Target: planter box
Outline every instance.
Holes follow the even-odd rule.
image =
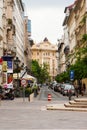
[[[31,102],[34,100],[34,93],[33,93],[31,94],[30,94],[29,98],[28,96],[28,101]]]

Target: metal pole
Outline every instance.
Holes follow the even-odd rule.
[[[25,102],[25,86],[23,86],[23,102]]]
[[[19,86],[18,75],[18,71],[17,74],[17,93],[19,97]]]

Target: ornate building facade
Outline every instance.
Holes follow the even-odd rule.
[[[57,45],[51,44],[46,37],[43,41],[44,42],[42,42],[38,44],[34,44],[31,49],[32,51],[32,60],[37,60],[39,64],[39,65],[43,66],[44,62],[45,63],[49,66],[49,70],[48,71],[52,79],[54,79],[58,72],[58,68],[57,53]]]

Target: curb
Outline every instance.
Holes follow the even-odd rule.
[[[80,108],[82,109],[78,108],[65,108],[64,106],[62,107],[55,107],[51,106],[47,107],[49,106],[45,107],[48,109],[46,110],[56,110],[69,111],[74,111],[83,112],[87,112],[87,109],[86,109]]]
[[[79,103],[83,103],[83,104],[77,105],[74,104],[74,105],[68,103],[60,104],[51,104],[46,106],[47,110],[55,110],[68,111],[74,111],[83,112],[87,112],[87,105],[83,105],[85,104],[84,103],[87,103],[87,98],[81,98],[83,99],[79,98],[81,99],[74,99],[74,101],[72,102]],[[74,106],[75,106],[75,107],[74,108]]]

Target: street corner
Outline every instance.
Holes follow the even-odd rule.
[[[67,111],[72,111],[83,112],[87,112],[87,108],[75,108],[67,107],[63,104],[50,104],[46,106],[46,109],[49,110],[54,110]]]
[[[61,110],[65,108],[64,104],[50,104],[46,106],[47,110]]]

